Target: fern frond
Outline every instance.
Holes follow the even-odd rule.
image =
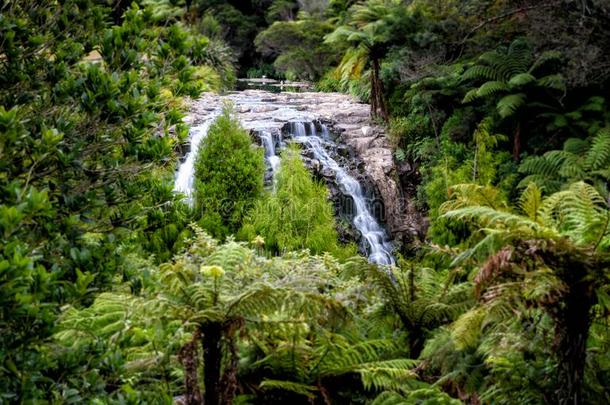
[[[552,63],[556,63],[560,62],[562,58],[562,54],[557,51],[547,51],[542,53],[530,68],[529,71],[531,73],[535,73],[539,70],[544,68],[548,65]]]
[[[504,82],[496,81],[490,81],[484,83],[478,88],[477,93],[477,98],[482,98],[489,97],[494,95],[508,90],[508,86]]]
[[[494,70],[494,69],[489,66],[479,65],[475,65],[466,70],[462,76],[462,80],[480,79],[489,80],[499,80],[498,74]]]
[[[526,96],[524,93],[517,93],[508,95],[499,100],[496,107],[500,116],[503,118],[506,118],[513,115],[525,104]]]
[[[586,154],[590,146],[589,142],[583,139],[577,138],[569,138],[564,142],[563,149],[565,152],[570,153],[576,155],[582,155]]]
[[[565,80],[565,78],[560,74],[549,75],[538,79],[537,84],[541,86],[546,88],[560,91],[564,94],[567,90]]]
[[[260,383],[259,387],[264,390],[279,390],[291,392],[313,399],[317,396],[315,394],[318,390],[318,388],[314,386],[288,381],[265,379]]]
[[[416,365],[418,361],[407,359],[396,359],[392,360],[388,360],[372,362],[360,365],[354,371],[360,374],[365,389],[385,390],[392,389],[397,390],[417,378],[417,374],[412,370]]]
[[[583,182],[579,182],[571,185],[568,190],[556,193],[548,197],[544,201],[541,213],[546,223],[552,223],[558,229],[562,230],[573,238],[577,244],[599,243],[609,232],[609,213],[607,203],[600,193],[592,186]]]
[[[512,79],[508,81],[509,86],[514,87],[522,87],[531,83],[535,81],[536,79],[532,74],[528,73],[520,73],[510,78]]]
[[[456,347],[461,350],[465,348],[469,348],[476,347],[478,340],[481,335],[483,322],[486,315],[486,310],[482,307],[478,307],[467,312],[458,318],[451,326],[451,331],[452,337],[456,344]]]
[[[591,147],[586,156],[585,161],[585,167],[589,170],[598,170],[610,167],[610,126],[605,128],[601,129],[591,142]]]
[[[450,199],[444,203],[439,208],[440,212],[446,212],[474,205],[485,206],[501,210],[507,208],[507,204],[497,188],[489,185],[482,185],[467,183],[452,186],[449,192]]]
[[[528,184],[526,188],[522,193],[519,199],[518,205],[522,212],[531,220],[535,222],[539,223],[539,211],[541,207],[542,203],[542,193],[540,188],[533,182]]]

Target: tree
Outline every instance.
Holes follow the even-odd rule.
[[[0,17],[0,131],[0,282],[2,288],[0,355],[3,364],[0,368],[1,401],[22,402],[62,402],[61,388],[53,383],[63,372],[48,344],[61,305],[90,305],[95,292],[109,288],[119,274],[127,280],[132,276],[123,268],[125,251],[142,250],[149,254],[164,254],[177,247],[184,234],[175,228],[181,210],[175,211],[167,180],[172,179],[174,150],[187,135],[176,94],[198,95],[206,80],[190,61],[193,42],[202,43],[181,25],[155,26],[150,11],[133,7],[123,14],[121,25],[108,27],[112,10],[95,1],[25,1],[2,3]],[[94,62],[90,60],[94,48],[102,57]],[[149,244],[136,241],[155,239]]]
[[[578,181],[584,181],[595,186],[602,195],[608,195],[608,184],[610,180],[610,127],[600,129],[597,134],[589,140],[571,138],[566,141],[562,150],[555,150],[549,151],[540,156],[532,156],[525,159],[519,167],[519,171],[526,175],[519,185],[526,187],[530,182],[534,182],[546,192],[550,193],[558,191],[565,185]]]
[[[496,104],[496,111],[502,120],[510,120],[514,121],[513,152],[514,159],[518,159],[522,149],[521,142],[522,124],[527,114],[532,114],[535,106],[549,107],[541,103],[558,103],[553,97],[546,96],[547,93],[565,95],[566,87],[563,77],[556,73],[548,73],[549,67],[557,63],[559,56],[556,52],[546,52],[535,60],[529,44],[524,40],[515,40],[510,46],[506,52],[496,51],[486,52],[479,57],[475,65],[471,67],[463,73],[462,80],[485,81],[479,87],[471,89],[466,94],[462,102],[467,103],[480,99],[487,99]]]
[[[403,328],[408,333],[409,351],[409,358],[419,358],[428,333],[441,325],[446,324],[457,318],[469,305],[471,301],[468,294],[469,286],[465,284],[451,285],[446,273],[428,268],[416,267],[411,263],[407,263],[403,261],[402,265],[409,268],[405,270],[397,269],[389,270],[371,266],[371,272],[389,310],[399,318]]]
[[[262,150],[254,146],[248,132],[241,127],[237,119],[233,114],[231,106],[223,106],[223,111],[210,127],[206,138],[201,142],[195,164],[195,192],[196,206],[201,217],[200,221],[204,228],[217,237],[225,237],[236,232],[240,227],[243,219],[249,210],[262,195],[265,169]]]
[[[320,254],[326,252],[337,254],[341,253],[341,249],[338,245],[338,238],[332,205],[328,200],[328,190],[325,184],[314,181],[301,159],[298,147],[293,146],[283,151],[281,164],[277,176],[276,190],[257,202],[247,217],[240,235],[248,240],[253,240],[258,234],[263,238],[266,249],[275,254],[290,251],[308,249],[314,254]]]
[[[314,18],[307,18],[294,21],[276,21],[270,27],[258,34],[255,40],[256,50],[266,57],[276,57],[274,65],[277,70],[289,76],[315,81],[320,78],[330,65],[336,61],[337,51],[328,44],[323,42],[323,37],[332,31],[332,25]]]
[[[464,196],[462,207],[448,211],[444,218],[470,222],[481,227],[484,236],[455,259],[457,264],[471,259],[481,263],[474,278],[476,292],[482,304],[464,315],[472,322],[465,329],[475,328],[485,322],[487,310],[498,306],[513,307],[520,302],[540,308],[552,319],[555,336],[554,352],[557,363],[558,375],[557,402],[561,404],[582,404],[587,339],[594,315],[591,308],[598,303],[600,289],[608,283],[610,234],[610,211],[604,198],[590,185],[581,182],[543,199],[539,188],[532,183],[524,191],[519,202],[520,214],[466,201],[468,196]],[[512,312],[507,310],[505,320],[513,321]]]
[[[408,33],[415,30],[416,19],[408,11],[401,1],[393,0],[369,0],[363,3],[358,3],[352,6],[346,23],[336,28],[334,32],[326,36],[325,41],[330,44],[349,44],[348,48],[344,55],[341,63],[337,69],[343,78],[359,77],[365,65],[370,65],[370,88],[371,116],[383,119],[386,123],[389,119],[383,84],[380,77],[381,61],[386,54],[391,45],[405,40]]]

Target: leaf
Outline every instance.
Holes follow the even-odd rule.
[[[506,118],[511,116],[515,114],[525,103],[526,95],[523,93],[514,94],[508,95],[499,100],[497,104],[497,109],[499,114],[502,118]]]
[[[317,387],[305,384],[290,381],[274,380],[266,379],[260,383],[259,387],[264,390],[280,390],[292,392],[301,395],[314,399],[316,396],[314,393],[318,391]]]
[[[531,83],[535,81],[536,79],[534,76],[529,73],[521,73],[512,77],[508,82],[509,86],[514,87],[521,87]]]

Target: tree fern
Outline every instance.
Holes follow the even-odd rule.
[[[610,179],[607,168],[610,167],[610,129],[607,127],[602,129],[588,142],[584,140],[573,138],[567,139],[562,150],[555,150],[547,152],[541,156],[535,156],[524,159],[519,168],[520,172],[527,176],[520,182],[519,187],[524,187],[531,182],[535,182],[539,187],[543,187],[546,192],[558,192],[563,185],[577,181],[585,181],[596,186],[598,191],[605,195],[609,192],[605,183]]]

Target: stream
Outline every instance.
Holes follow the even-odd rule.
[[[174,191],[185,194],[185,202],[192,206],[194,190],[194,166],[197,150],[223,103],[230,100],[235,106],[235,110],[242,126],[251,132],[264,149],[267,168],[266,183],[273,190],[275,186],[274,178],[280,167],[281,160],[280,155],[281,151],[291,140],[302,145],[303,154],[309,156],[311,161],[325,173],[327,182],[330,177],[346,201],[350,201],[350,222],[360,235],[360,250],[367,256],[369,261],[381,265],[395,265],[392,253],[393,248],[387,233],[373,214],[370,202],[373,198],[364,191],[364,187],[358,180],[359,174],[349,167],[345,159],[340,159],[336,152],[338,145],[327,125],[322,122],[319,116],[303,106],[300,94],[292,93],[287,98],[260,91],[234,92],[226,96],[207,95],[195,101],[191,112],[190,149],[177,170],[175,180]]]

